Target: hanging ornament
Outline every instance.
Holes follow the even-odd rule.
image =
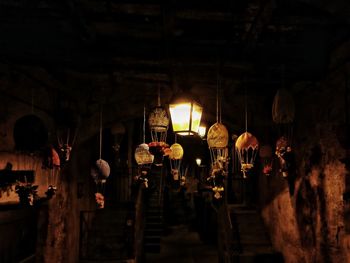
[[[61,161],[61,165],[69,161],[71,157],[71,152],[76,141],[77,136],[80,122],[79,117],[75,114],[73,109],[65,106],[60,106],[56,111],[54,116],[55,120],[56,132],[58,148],[58,152]]]
[[[259,143],[255,136],[254,136],[248,132],[245,132],[239,136],[236,142],[235,146],[241,166],[241,170],[243,173],[243,177],[246,178],[246,174],[250,169],[254,167],[254,163],[258,150]]]
[[[148,144],[145,143],[145,126],[146,118],[145,111],[145,107],[144,105],[143,118],[143,143],[141,144],[136,148],[134,156],[137,164],[138,164],[138,173],[135,177],[134,180],[141,184],[146,188],[148,188],[148,177],[149,171],[154,161],[154,155],[150,153],[150,149],[148,145]]]
[[[282,136],[277,140],[276,145],[276,149],[275,153],[279,160],[280,169],[279,170],[283,177],[287,178],[289,174],[294,168],[295,161],[294,157],[294,153],[292,152],[292,148],[290,145],[290,143],[286,137]]]
[[[102,157],[102,122],[103,124],[102,117],[103,117],[102,112],[102,108],[101,106],[100,116],[99,143],[99,159],[96,161],[91,169],[91,175],[94,180],[96,185],[95,200],[98,208],[100,209],[104,208],[104,197],[105,187],[106,181],[110,174],[110,167],[107,161],[103,160]]]
[[[221,122],[221,100],[219,94],[219,90],[220,80],[218,76],[217,91],[216,95],[217,99],[216,105],[216,123],[211,126],[208,131],[207,136],[207,142],[209,147],[211,159],[211,170],[210,175],[207,179],[210,183],[212,187],[214,194],[214,198],[219,199],[222,197],[222,193],[224,190],[224,182],[227,171],[228,145],[228,139],[229,137],[227,128]]]
[[[108,163],[104,160],[102,159],[98,159],[95,163],[93,167],[91,169],[91,175],[94,180],[96,185],[96,189],[95,198],[98,208],[104,208],[104,194],[106,181],[110,174],[110,167]]]
[[[212,164],[215,164],[217,162],[226,162],[228,155],[228,151],[227,147],[228,143],[228,132],[226,127],[222,124],[217,122],[213,125],[210,128],[208,132],[207,138],[207,142],[210,150],[211,160]]]
[[[272,162],[273,160],[272,155],[273,157],[272,147],[269,145],[262,145],[260,148],[259,152],[259,156],[262,164],[263,169],[262,172],[267,176],[269,176],[271,174],[272,170]]]
[[[167,113],[165,109],[159,105],[153,109],[149,115],[148,119],[149,129],[150,127],[151,137],[153,142],[166,142],[167,130],[168,130],[169,122],[169,118]]]
[[[152,155],[149,151],[149,147],[146,143],[142,143],[136,148],[134,156],[136,161],[139,166],[147,166],[152,164],[154,160],[154,155]]]
[[[184,153],[183,148],[180,144],[176,143],[174,143],[170,148],[170,152],[169,156],[171,172],[174,181],[185,181],[181,178],[184,176],[182,171],[181,168],[181,164],[183,156]]]
[[[166,142],[167,130],[168,130],[169,122],[169,118],[167,113],[165,109],[161,106],[160,93],[160,89],[158,86],[158,102],[157,106],[153,109],[149,115],[148,119],[149,129],[150,127],[151,137],[153,142]]]

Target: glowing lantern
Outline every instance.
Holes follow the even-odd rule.
[[[202,138],[204,138],[206,134],[206,126],[201,126],[203,125],[199,126],[198,133],[198,135]]]
[[[149,151],[149,147],[147,144],[143,143],[144,144],[141,144],[136,148],[134,156],[136,161],[139,166],[149,166],[153,163],[154,157]]]
[[[269,176],[272,170],[272,154],[273,156],[272,147],[269,145],[264,145],[260,147],[259,154],[260,158],[262,162],[263,168],[263,174],[266,174],[264,175]]]
[[[241,164],[241,169],[243,173],[243,177],[246,178],[246,172],[252,168],[253,168],[255,159],[258,151],[258,147],[259,145],[258,141],[255,136],[254,136],[248,132],[244,132],[246,133],[241,134],[236,141],[235,147]]]
[[[218,122],[214,124],[210,127],[210,128],[207,135],[207,142],[210,150],[211,158],[212,165],[219,161],[222,162],[226,162],[228,154],[228,148],[227,150],[228,141],[228,137],[229,139],[227,128],[222,124]]]
[[[173,103],[169,105],[169,109],[171,117],[173,130],[176,133],[180,135],[193,135],[198,133],[198,131],[202,114],[202,106],[193,100],[179,98]]]
[[[148,123],[150,128],[152,140],[154,142],[165,142],[166,140],[167,132],[169,124],[169,120],[168,115],[164,108],[158,106],[153,109],[149,115],[148,119]]]
[[[195,160],[197,165],[200,166],[201,166],[202,161],[203,160],[199,158],[195,158],[197,159]]]
[[[183,148],[180,144],[176,143],[175,142],[172,146],[171,144],[169,158],[170,162],[171,172],[175,181],[179,180],[182,178],[181,163],[182,158],[184,153]]]

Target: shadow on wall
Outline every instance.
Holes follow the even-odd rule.
[[[309,249],[312,248],[317,248],[318,244],[320,244],[321,254],[324,262],[332,262],[331,257],[329,234],[329,227],[327,221],[327,209],[324,188],[324,176],[321,165],[323,154],[320,145],[316,145],[311,149],[311,153],[308,161],[305,167],[305,177],[303,177],[299,188],[296,195],[296,218],[302,247]]]

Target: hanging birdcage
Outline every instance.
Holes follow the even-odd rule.
[[[176,181],[181,180],[182,176],[183,176],[181,168],[181,163],[183,156],[184,153],[183,148],[180,144],[176,143],[175,142],[172,146],[171,144],[169,157],[170,163],[171,173],[173,176],[174,181]]]
[[[227,161],[228,153],[227,144],[228,146],[228,137],[229,139],[227,128],[222,124],[218,122],[214,124],[210,127],[210,128],[207,135],[207,142],[210,150],[211,160],[212,165],[213,165],[217,162],[225,163]]]
[[[262,165],[263,168],[262,171],[266,176],[269,176],[271,174],[272,170],[272,164],[273,160],[272,155],[273,157],[272,147],[269,145],[262,145],[259,150],[259,155]]]
[[[159,106],[158,106],[153,109],[149,115],[148,119],[149,129],[150,127],[151,137],[153,142],[165,142],[166,140],[167,132],[169,124],[169,119],[168,115],[166,111],[163,107]]]
[[[279,136],[284,136],[290,141],[292,141],[293,133],[293,127],[292,125],[294,120],[295,112],[295,107],[293,97],[286,89],[282,88],[277,91],[277,92],[274,98],[272,108],[272,118],[274,122],[278,125],[279,131]]]
[[[240,135],[236,141],[235,146],[241,166],[241,170],[243,173],[243,177],[246,178],[246,174],[254,165],[254,163],[258,150],[259,143],[255,136],[254,136],[248,132],[244,132],[244,133]]]

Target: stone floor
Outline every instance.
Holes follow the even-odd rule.
[[[173,263],[217,263],[218,261],[218,253],[216,247],[212,245],[205,244],[201,241],[197,232],[189,230],[189,227],[186,225],[179,225],[170,227],[168,235],[162,237],[161,246],[161,252],[158,254],[152,254],[150,253],[146,254],[146,263],[156,263],[160,262]]]

